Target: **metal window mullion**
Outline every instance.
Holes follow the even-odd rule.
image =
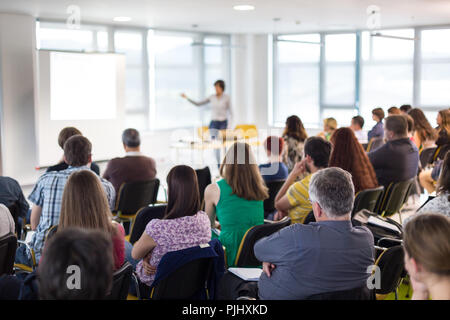
[[[320,41],[322,45],[320,47],[320,52],[319,73],[319,119],[323,118],[324,106],[325,90],[326,64],[325,49],[326,51],[325,35],[324,33],[320,33]],[[320,125],[320,119],[319,121],[318,125]]]
[[[362,42],[362,38],[361,31],[357,31],[356,34],[356,45],[355,66],[355,86],[354,88],[355,92],[355,96],[354,107],[356,110],[358,115],[360,115],[360,102],[361,74],[361,64]]]
[[[148,44],[147,37],[148,39],[148,31],[146,30],[141,32],[142,38],[142,61],[141,70],[143,78],[142,82],[143,88],[143,105],[145,106],[146,130],[150,130],[150,88],[149,67]]]
[[[421,77],[421,69],[422,65],[421,56],[421,30],[418,28],[414,28],[414,36],[416,39],[414,42],[414,46],[413,69],[413,105],[417,107],[420,103]]]

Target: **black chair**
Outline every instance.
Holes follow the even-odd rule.
[[[157,202],[157,198],[160,182],[158,178],[150,181],[142,181],[122,184],[118,192],[115,209],[113,210],[116,220],[123,222],[129,222],[133,220],[136,214],[141,208],[146,207]]]
[[[421,168],[425,168],[427,165],[431,163],[433,159],[433,155],[434,155],[437,149],[436,147],[434,147],[430,148],[422,149],[419,156],[420,160]]]
[[[163,219],[167,206],[165,205],[156,205],[154,206],[146,207],[139,210],[133,222],[130,234],[129,243],[133,244],[139,239],[145,230],[148,223],[153,219]]]
[[[199,189],[201,202],[203,203],[204,197],[204,192],[206,188],[212,181],[211,177],[211,173],[209,167],[204,167],[206,168],[194,170],[196,171],[197,176]]]
[[[153,287],[151,288],[150,299],[159,300],[183,300],[190,299],[195,295],[202,290],[205,290],[207,296],[208,296],[207,283],[212,271],[214,258],[202,258],[191,261],[180,267]]]
[[[450,144],[446,144],[446,145],[441,146],[437,148],[431,160],[433,162],[440,159],[441,160],[443,160],[447,152],[450,151]]]
[[[339,291],[323,293],[312,295],[304,300],[375,300],[375,294],[374,290],[370,290],[366,285],[362,285],[364,286],[348,290]]]
[[[316,222],[315,215],[314,217],[314,212],[311,210],[306,217],[303,223],[304,224],[308,224],[312,222]]]
[[[268,187],[269,198],[265,199],[264,202],[264,218],[267,218],[268,215],[276,210],[275,205],[275,199],[277,194],[281,188],[285,181],[283,180],[278,180],[274,181],[271,181],[266,183],[267,189]]]
[[[382,146],[384,143],[384,139],[381,137],[377,137],[373,138],[369,141],[366,152],[370,152],[375,150]]]
[[[13,273],[13,269],[15,257],[17,246],[17,238],[14,234],[10,233],[0,238],[0,276],[4,274],[8,275]]]
[[[415,178],[412,179],[395,183],[392,183],[387,187],[380,205],[377,211],[380,215],[389,217],[395,214],[395,213],[399,213],[401,220],[401,216],[400,212],[402,207],[407,200],[411,189],[415,181]]]
[[[353,218],[355,214],[361,210],[365,209],[373,212],[374,211],[379,200],[382,196],[384,190],[383,186],[372,189],[368,189],[358,192],[356,196],[354,201],[354,205],[351,217]]]
[[[380,287],[375,290],[377,295],[382,295],[386,295],[394,291],[397,300],[397,289],[400,283],[402,276],[404,273],[404,251],[402,245],[397,245],[389,248],[383,251],[377,259],[375,264],[379,269],[379,273]],[[382,298],[379,296],[377,296],[377,298]]]
[[[260,266],[261,262],[255,257],[254,252],[254,246],[257,241],[278,231],[285,227],[290,225],[291,221],[290,218],[285,218],[278,222],[254,226],[248,230],[242,239],[237,253],[236,258],[234,265],[237,267],[247,267]]]
[[[120,269],[116,270],[113,276],[112,287],[111,292],[107,295],[106,300],[125,300],[127,299],[130,282],[132,277],[133,269],[132,265],[126,261]]]
[[[20,240],[22,229],[21,231],[19,220],[20,209],[17,203],[15,202],[7,207],[12,217],[15,224],[15,230],[17,234],[17,238],[19,238]]]

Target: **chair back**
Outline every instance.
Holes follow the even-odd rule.
[[[123,266],[119,269],[114,272],[111,291],[107,296],[106,300],[126,300],[128,295],[129,285],[131,280],[133,269],[132,265],[126,261]]]
[[[201,202],[203,202],[204,196],[204,192],[206,188],[212,181],[211,177],[211,173],[209,167],[207,166],[206,168],[200,169],[195,170],[195,171],[197,175],[199,189],[200,197]]]
[[[158,282],[158,284],[152,288],[150,299],[163,300],[184,300],[192,298],[195,295],[202,290],[207,291],[207,282],[211,274],[213,267],[214,258],[199,258],[191,261],[181,266],[165,278]]]
[[[421,150],[419,156],[420,160],[421,168],[425,168],[428,164],[432,162],[433,155],[435,154],[437,148],[435,147],[431,147],[433,148],[429,148],[423,149]]]
[[[285,218],[278,222],[254,226],[248,230],[242,239],[240,245],[236,258],[234,265],[237,267],[249,267],[260,266],[262,262],[258,260],[255,256],[254,251],[254,246],[257,241],[274,233],[291,224],[290,218]]]
[[[145,230],[148,223],[153,219],[162,219],[164,216],[167,206],[168,205],[158,205],[154,206],[146,207],[138,211],[134,220],[133,225],[131,230],[129,242],[133,244],[139,239]]]
[[[385,187],[381,186],[376,188],[371,189],[367,189],[359,192],[356,196],[354,201],[354,205],[352,213],[352,219],[356,213],[364,209],[368,210],[372,212],[374,211],[379,200],[383,194],[384,188]]]
[[[385,192],[382,200],[378,210],[378,213],[384,216],[391,216],[396,213],[400,211],[404,203],[406,202],[410,192],[410,191],[415,181],[413,177],[412,179],[395,183],[391,183],[387,188]]]
[[[366,284],[361,287],[355,288],[348,290],[339,291],[323,293],[312,295],[305,300],[375,300],[375,295],[374,291],[369,289]]]
[[[118,195],[116,202],[116,207],[114,211],[119,213],[123,215],[134,215],[143,207],[147,207],[148,205],[156,203],[158,191],[160,183],[159,179],[155,179],[148,181],[142,181],[122,184],[119,190]]]
[[[17,246],[17,237],[12,233],[10,233],[0,238],[0,276],[4,274],[12,274]]]
[[[47,231],[45,235],[44,242],[46,242],[52,237],[56,234],[58,227],[58,225],[53,225],[55,226],[50,227]]]
[[[433,156],[431,161],[433,162],[440,159],[441,160],[443,160],[447,152],[450,151],[450,144],[445,144],[447,145],[443,145],[437,148]]]
[[[275,181],[271,181],[266,183],[267,189],[268,187],[269,198],[265,199],[264,202],[264,217],[266,218],[268,214],[272,213],[276,210],[275,205],[275,199],[277,194],[281,188],[285,181],[283,180],[277,180]]]
[[[379,267],[380,271],[380,288],[375,290],[377,294],[387,294],[393,292],[398,286],[400,282],[404,269],[404,251],[402,245],[398,245],[387,249],[382,252],[375,263],[375,265]]]
[[[382,146],[384,143],[384,142],[383,138],[379,137],[374,137],[376,138],[373,138],[369,141],[366,152],[370,152],[375,150]]]
[[[246,139],[256,138],[258,135],[257,129],[256,125],[250,124],[239,124],[238,126],[237,124],[234,130],[235,133],[239,138]]]

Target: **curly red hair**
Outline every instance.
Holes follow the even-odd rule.
[[[363,190],[377,187],[378,183],[374,169],[369,159],[362,146],[358,141],[352,130],[346,127],[344,128],[340,128],[335,131],[330,140],[333,145],[333,149],[330,156],[329,167],[339,167],[351,173],[353,182],[355,187],[355,193]]]

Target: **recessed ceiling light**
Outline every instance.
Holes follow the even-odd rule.
[[[233,6],[233,9],[237,11],[250,11],[255,10],[255,6],[246,4],[242,5],[237,5]]]
[[[122,16],[117,16],[119,17],[115,17],[114,16],[113,21],[120,22],[126,22],[131,21],[131,18],[130,17]]]

